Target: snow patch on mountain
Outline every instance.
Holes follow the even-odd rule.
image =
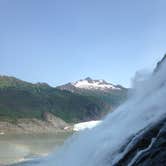
[[[73,86],[77,88],[86,89],[103,89],[101,90],[110,89],[117,90],[121,90],[121,88],[117,86],[110,83],[105,82],[107,81],[101,80],[93,80],[90,78],[85,78],[87,79],[77,81],[77,82],[72,83]]]

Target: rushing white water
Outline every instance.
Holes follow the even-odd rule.
[[[150,75],[150,77],[139,84],[134,93],[126,103],[120,107],[115,111],[109,114],[101,124],[96,127],[92,129],[83,131],[69,139],[59,151],[51,155],[38,164],[41,166],[110,166],[114,164],[123,154],[119,154],[118,149],[125,143],[128,138],[142,129],[155,122],[159,120],[166,112],[166,101],[165,103],[166,95],[166,64],[162,65],[161,69],[158,73]]]

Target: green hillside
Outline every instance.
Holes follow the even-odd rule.
[[[105,103],[106,103],[112,107],[112,109],[117,107],[125,101],[127,97],[128,91],[128,89],[124,88],[121,90],[112,90],[108,91],[94,90],[84,90],[86,89],[82,90],[80,89],[76,91],[75,92],[75,93],[80,94],[84,96],[91,96],[103,101]]]
[[[56,116],[57,116],[68,122],[77,122],[86,120],[97,119],[101,117],[105,114],[110,110],[110,105],[97,97],[93,96],[84,95],[76,94],[66,91],[59,90],[48,85],[43,83],[33,84],[14,78],[15,77],[0,76],[0,118],[15,121],[19,118],[34,118],[43,119],[44,112],[50,112]]]

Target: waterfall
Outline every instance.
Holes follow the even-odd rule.
[[[153,74],[143,81],[137,86],[129,100],[121,106],[116,110],[108,115],[101,124],[96,127],[92,129],[87,130],[74,134],[71,138],[67,140],[63,146],[59,151],[52,154],[39,163],[39,166],[113,166],[123,155],[121,149],[128,141],[134,134],[136,139],[136,137],[139,132],[142,131],[150,125],[160,120],[165,115],[166,111],[166,64],[163,64],[158,72]]]

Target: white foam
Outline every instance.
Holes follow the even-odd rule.
[[[166,101],[165,103],[166,95],[166,65],[164,65],[158,73],[152,76],[146,80],[139,84],[138,88],[136,88],[135,93],[125,104],[121,106],[115,111],[109,114],[102,123],[90,130],[85,130],[75,135],[69,139],[59,151],[51,155],[42,162],[39,166],[111,166],[115,160],[119,154],[118,150],[126,141],[130,137],[134,134],[146,127],[150,124],[158,121],[161,117],[165,115],[166,111]]]

